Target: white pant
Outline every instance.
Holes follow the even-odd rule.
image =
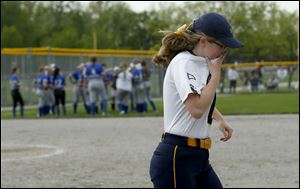
[[[88,87],[89,95],[90,99],[90,103],[96,103],[99,99],[100,96],[101,100],[107,100],[107,95],[106,88],[105,88],[103,80],[99,79],[91,79],[93,80],[89,80]]]

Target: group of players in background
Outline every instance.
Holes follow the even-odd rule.
[[[98,63],[96,57],[92,57],[90,62],[81,64],[77,66],[77,69],[72,72],[65,78],[60,72],[60,70],[54,63],[49,66],[39,67],[39,74],[33,79],[33,86],[38,97],[38,116],[41,117],[51,114],[59,116],[61,113],[65,116],[67,115],[66,100],[66,95],[65,88],[67,79],[72,83],[73,87],[73,114],[77,114],[78,105],[81,101],[87,114],[95,115],[100,113],[104,116],[108,114],[107,110],[110,101],[111,109],[113,111],[119,111],[120,114],[127,114],[129,110],[138,112],[140,113],[148,111],[147,105],[147,101],[149,102],[154,112],[158,112],[154,102],[150,97],[150,83],[151,71],[147,66],[145,61],[141,60],[135,60],[128,65],[126,64],[122,64],[113,68],[107,68],[105,64]],[[24,117],[24,103],[19,90],[20,82],[17,76],[17,68],[13,68],[10,80],[13,100],[13,116],[16,117],[16,111],[17,103],[20,102],[20,116]]]

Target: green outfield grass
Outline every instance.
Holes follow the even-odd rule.
[[[222,95],[218,95],[217,100],[217,108],[225,115],[236,115],[259,114],[285,114],[290,113],[292,114],[299,113],[299,92],[287,92],[285,93],[256,93],[252,94],[250,93],[240,94]],[[104,116],[98,114],[94,117],[135,117],[156,116],[163,116],[163,109],[162,100],[157,100],[156,103],[159,112],[153,112],[149,104],[148,105],[149,113],[141,113],[131,112],[126,115],[119,115],[118,111],[113,112],[109,107],[108,110],[108,115]],[[80,103],[79,106],[77,115],[72,115],[72,106],[68,106],[67,114],[67,118],[90,118],[94,116],[85,114],[83,107]],[[25,109],[25,118],[37,118],[37,109]],[[12,119],[11,110],[1,111],[1,119]],[[58,118],[52,115],[48,115],[47,118]]]
[[[253,114],[280,114],[295,113],[299,113],[299,92],[287,92],[285,93],[267,93],[247,94],[243,94],[229,95],[219,96],[217,100],[217,108],[225,115],[230,115]]]

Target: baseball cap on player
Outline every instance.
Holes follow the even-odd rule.
[[[134,68],[135,67],[135,63],[131,62],[129,65],[130,68]]]
[[[56,67],[56,65],[57,64],[54,63],[50,64],[51,69],[53,69],[53,71]]]
[[[193,31],[199,34],[203,33],[208,36],[216,39],[226,46],[226,47],[233,48],[238,48],[243,47],[243,44],[236,39],[234,38],[231,26],[228,22],[225,17],[217,13],[211,12],[213,13],[208,13],[201,15],[196,19],[193,22]]]
[[[83,63],[82,63],[78,65],[77,68],[84,68],[85,64]]]
[[[121,69],[117,66],[116,66],[112,69],[115,71],[119,71]]]

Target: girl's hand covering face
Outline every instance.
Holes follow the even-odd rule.
[[[219,63],[222,64],[224,60],[225,59],[227,54],[229,53],[227,51],[226,53],[221,55],[220,57],[213,59],[210,60],[207,58],[206,57],[207,63],[215,64]]]

